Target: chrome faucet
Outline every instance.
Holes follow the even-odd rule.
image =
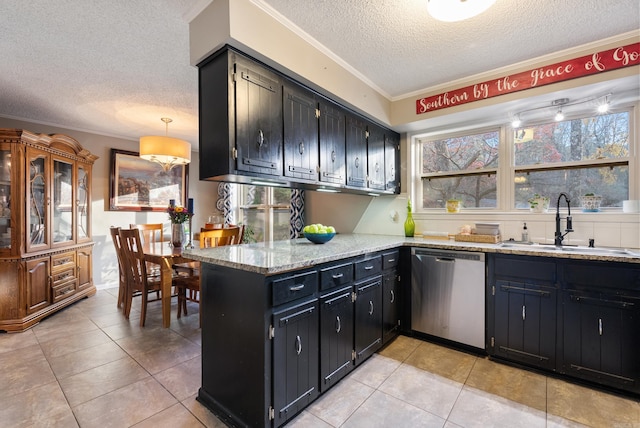
[[[559,247],[561,246],[565,235],[570,232],[573,232],[572,225],[572,221],[570,209],[570,200],[566,193],[562,192],[558,197],[557,202],[555,222],[555,241],[554,239],[555,246]],[[566,228],[564,235],[560,230],[561,226],[560,207],[560,201],[563,196],[566,201],[568,210],[568,214],[566,218]]]

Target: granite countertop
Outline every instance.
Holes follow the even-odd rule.
[[[363,234],[339,234],[326,244],[314,244],[303,238],[266,243],[246,244],[204,249],[197,248],[183,250],[184,255],[197,261],[268,275],[295,270],[337,260],[404,246],[452,250],[477,251],[488,253],[515,254],[575,259],[640,263],[640,251],[635,251],[628,254],[606,253],[594,253],[592,249],[569,248],[571,251],[559,251],[550,245],[536,245],[507,247],[502,244],[491,244],[410,238],[399,236]]]

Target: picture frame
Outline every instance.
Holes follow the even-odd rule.
[[[160,164],[140,158],[138,152],[122,150],[111,148],[109,211],[144,211],[165,212],[171,198],[179,205],[186,206],[188,194],[188,165],[178,165],[165,172]]]

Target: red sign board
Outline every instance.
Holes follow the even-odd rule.
[[[640,64],[640,43],[636,43],[557,63],[465,87],[436,95],[416,100],[416,115],[494,97],[501,95],[538,87],[558,82]]]

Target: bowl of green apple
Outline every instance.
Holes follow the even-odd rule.
[[[315,244],[323,244],[330,241],[334,237],[336,233],[335,228],[331,226],[325,226],[321,224],[312,224],[304,227],[303,232],[306,239]]]

